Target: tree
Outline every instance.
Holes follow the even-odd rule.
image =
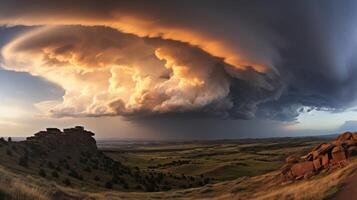
[[[12,142],[12,138],[10,137],[8,137],[8,142]]]

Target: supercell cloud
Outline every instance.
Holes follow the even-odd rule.
[[[352,0],[341,6],[337,1],[318,1],[278,2],[273,7],[269,2],[255,1],[224,2],[202,1],[177,3],[132,1],[128,3],[113,1],[84,1],[80,4],[74,5],[69,1],[54,2],[38,1],[24,1],[22,5],[13,1],[0,1],[0,24],[11,26],[21,25],[34,26],[31,30],[23,33],[7,43],[2,50],[2,66],[9,70],[25,72],[42,77],[57,84],[65,90],[62,102],[41,102],[37,106],[49,111],[51,115],[56,117],[73,116],[108,116],[120,115],[128,117],[139,117],[157,115],[244,118],[242,119],[265,118],[286,121],[295,120],[300,113],[315,109],[320,110],[339,111],[355,106],[357,86],[356,48],[357,37],[353,22],[357,16],[352,8],[356,6]],[[356,38],[351,41],[345,38]]]

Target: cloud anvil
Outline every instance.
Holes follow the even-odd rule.
[[[332,0],[323,5],[306,1],[290,3],[279,1],[273,5],[267,2],[251,1],[245,3],[230,1],[223,2],[207,1],[198,1],[193,3],[156,1],[149,3],[138,1],[123,2],[115,1],[78,1],[74,3],[70,1],[51,2],[45,1],[25,1],[21,3],[1,0],[0,13],[0,24],[8,28],[21,26],[26,27],[26,31],[19,32],[10,39],[4,42],[1,52],[2,57],[1,64],[4,69],[19,72],[24,72],[40,77],[57,85],[65,91],[61,100],[36,102],[36,108],[54,117],[80,117],[123,116],[128,119],[158,115],[167,117],[174,116],[230,119],[269,119],[281,121],[296,121],[301,114],[313,111],[342,112],[355,106],[356,98],[356,60],[354,54],[356,40],[347,40],[354,37],[354,29],[350,28],[355,14],[352,8],[355,2],[351,1],[341,6]],[[345,10],[344,14],[334,14],[340,10]]]

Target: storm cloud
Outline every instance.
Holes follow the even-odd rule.
[[[355,55],[357,44],[356,30],[354,22],[356,2],[347,0],[343,5],[337,1],[306,1],[293,2],[279,1],[196,1],[192,3],[186,2],[132,1],[128,2],[108,1],[77,1],[74,5],[72,1],[51,2],[41,1],[0,1],[0,23],[9,26],[24,25],[38,27],[9,41],[2,51],[3,67],[9,70],[22,71],[44,78],[62,87],[65,91],[62,102],[51,102],[51,114],[58,117],[65,116],[88,116],[121,115],[131,117],[161,115],[172,116],[227,117],[247,119],[260,118],[287,121],[295,120],[301,113],[313,110],[322,110],[338,112],[356,105],[357,93],[357,60]],[[40,106],[46,107],[46,102]]]

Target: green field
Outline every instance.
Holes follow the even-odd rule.
[[[314,146],[326,141],[326,139],[318,138],[279,138],[277,139],[257,139],[210,141],[182,142],[160,142],[144,144],[133,144],[107,148],[102,145],[102,149],[106,155],[130,167],[138,167],[142,170],[167,172],[181,176],[201,176],[208,177],[214,182],[232,180],[244,176],[253,176],[266,173],[280,168],[284,163],[285,158],[289,155],[302,155],[310,150]]]

